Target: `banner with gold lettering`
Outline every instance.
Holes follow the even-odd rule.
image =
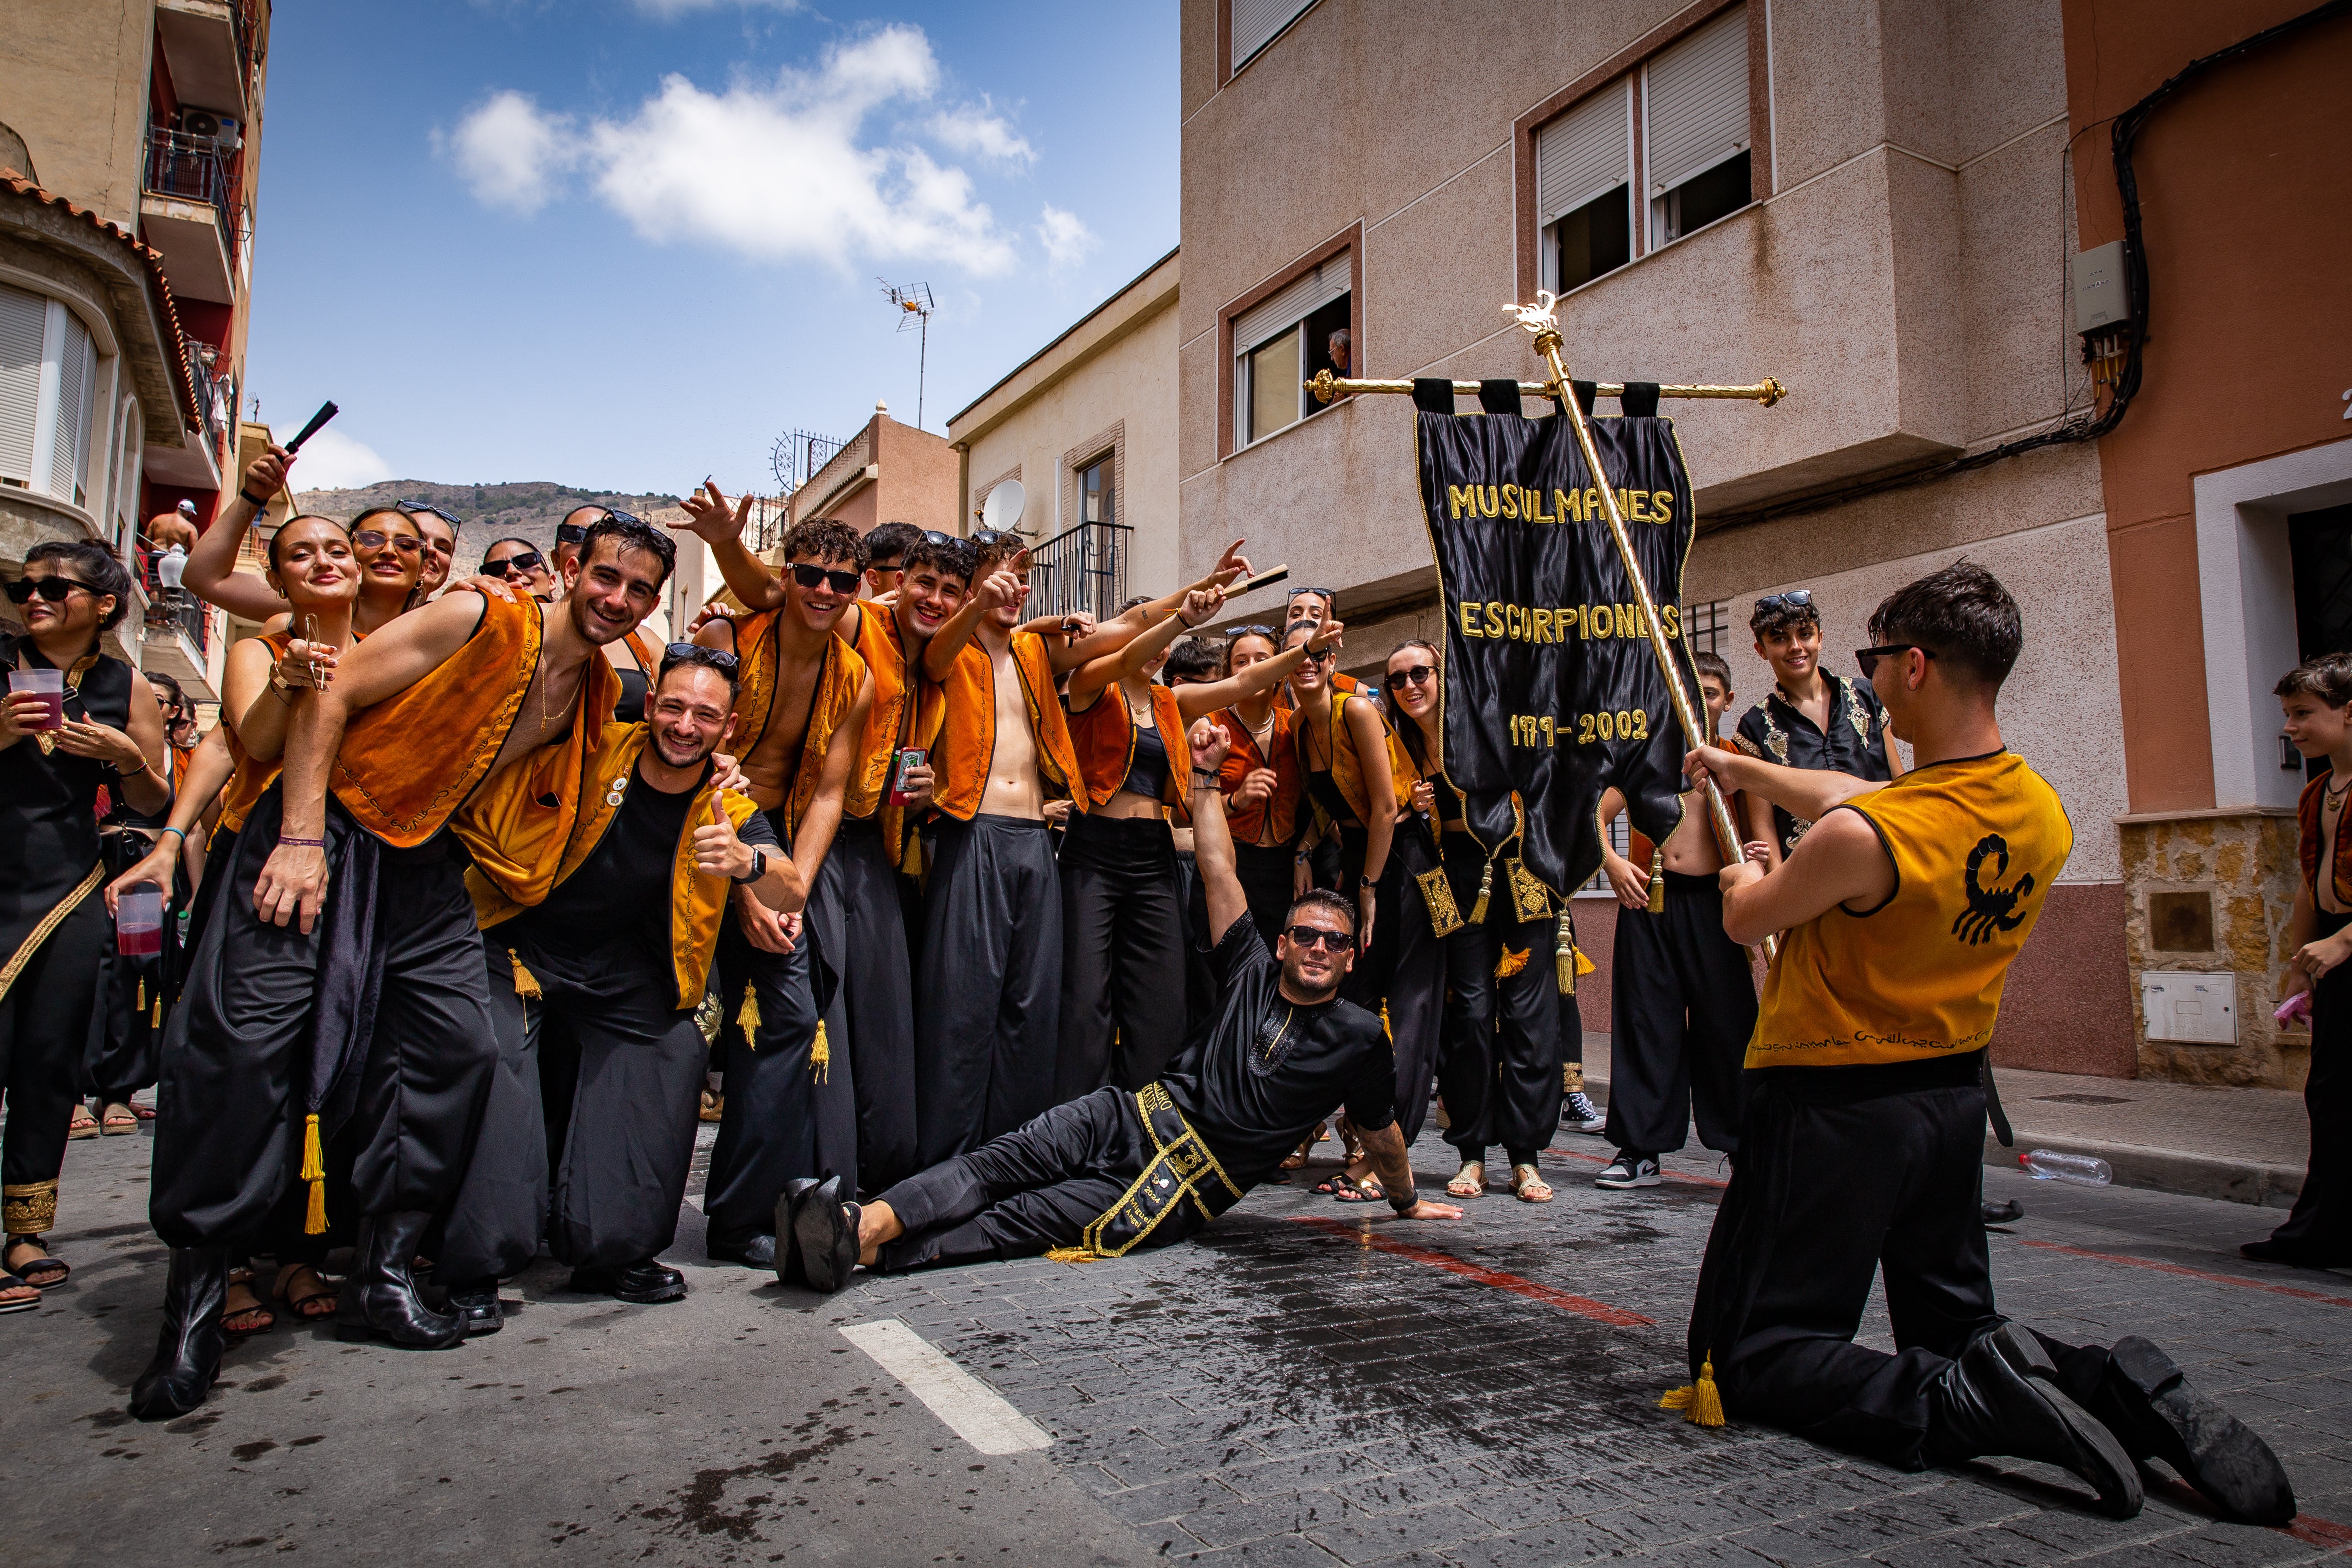
[[[1446,777],[1467,796],[1470,828],[1492,855],[1519,830],[1514,857],[1557,895],[1567,896],[1600,868],[1596,805],[1612,784],[1627,797],[1632,826],[1661,843],[1679,821],[1683,736],[1623,566],[1568,419],[1497,412],[1455,416],[1450,383],[1416,383],[1420,479],[1446,620],[1443,720]],[[1691,489],[1671,420],[1633,416],[1592,420],[1592,430],[1668,637],[1695,690],[1677,605],[1695,521]],[[1517,408],[1517,385],[1498,383],[1487,405]]]

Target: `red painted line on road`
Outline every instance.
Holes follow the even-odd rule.
[[[1520,1277],[1472,1263],[1444,1252],[1398,1241],[1342,1222],[1318,1216],[1289,1216],[1295,1222],[1385,1253],[1402,1257],[1612,1326],[1655,1326],[1653,1319],[1593,1300],[1557,1289]]]
[[[1687,1173],[1662,1168],[1661,1174],[1667,1180],[1717,1188],[1727,1187],[1727,1180]],[[1563,1149],[1546,1149],[1543,1152],[1552,1156],[1605,1165],[1614,1159],[1616,1155],[1601,1155]]]
[[[2201,1280],[2261,1290],[2297,1299],[2352,1308],[2352,1299],[2241,1276],[2233,1276],[2120,1254],[2108,1253],[2042,1240],[2020,1238],[2024,1246],[2068,1255],[2121,1264]]]
[[[2352,1553],[2352,1528],[2305,1514],[2299,1514],[2288,1524],[2278,1528],[2284,1532],[2306,1543],[2331,1549],[2331,1554]]]

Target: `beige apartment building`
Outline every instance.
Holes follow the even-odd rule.
[[[270,7],[266,0],[19,0],[9,6],[0,67],[0,574],[16,574],[28,548],[44,538],[100,538],[139,563],[145,588],[155,588],[143,533],[146,520],[189,501],[205,526],[236,461]],[[220,616],[193,603],[175,607],[143,602],[115,633],[126,658],[178,678],[199,700],[213,698],[224,644]]]
[[[1018,530],[1037,541],[1036,613],[1081,608],[1104,616],[1131,595],[1164,595],[1179,584],[1178,396],[1181,251],[1171,251],[1001,380],[949,421],[950,440],[958,454],[962,531],[975,528],[990,497],[1009,482],[1018,483],[1023,500]]]
[[[1700,528],[1682,587],[1697,639],[1730,658],[1743,706],[1769,688],[1745,626],[1758,595],[1805,585],[1823,603],[1828,667],[1849,676],[1867,611],[1892,587],[1964,554],[1999,574],[2024,607],[2028,647],[2002,705],[2008,740],[2061,790],[2077,833],[2074,857],[2011,984],[1995,1058],[2016,1065],[2129,1076],[2137,1055],[2117,817],[2130,810],[2099,456],[2091,443],[2056,445],[1911,487],[1840,500],[1840,490],[2029,437],[2090,405],[2066,279],[2073,253],[2067,81],[2060,0],[1896,5],[1864,0],[1185,0],[1182,27],[1182,250],[1190,282],[1180,303],[1180,574],[1202,569],[1230,537],[1339,595],[1351,668],[1373,668],[1406,636],[1438,637],[1433,564],[1419,504],[1410,401],[1370,395],[1319,407],[1298,383],[1346,357],[1357,377],[1541,377],[1504,304],[1557,292],[1571,375],[1610,381],[1785,384],[1781,404],[1669,402],[1693,475]],[[1580,902],[1580,935],[1606,968],[1612,905]],[[1275,589],[1231,617],[1256,621],[1280,610]],[[1606,1027],[1605,986],[1582,996],[1587,1022]]]

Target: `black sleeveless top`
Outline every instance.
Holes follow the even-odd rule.
[[[44,753],[37,735],[0,751],[0,861],[10,872],[0,879],[0,962],[89,871],[100,857],[98,795],[103,788],[110,805],[120,795],[120,780],[110,764],[56,750]],[[132,687],[130,664],[100,653],[67,673],[66,715],[127,731]],[[0,632],[0,666],[8,669],[53,668],[28,637]]]
[[[1169,760],[1167,751],[1155,724],[1148,729],[1138,727],[1129,774],[1120,787],[1150,801],[1164,799],[1169,773]]]

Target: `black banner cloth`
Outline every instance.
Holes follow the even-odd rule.
[[[1514,794],[1525,805],[1524,836],[1512,853],[1558,896],[1564,897],[1594,875],[1601,854],[1594,807],[1612,784],[1627,796],[1632,826],[1661,843],[1679,822],[1685,740],[1599,498],[1565,416],[1531,419],[1501,411],[1456,416],[1448,383],[1416,383],[1420,481],[1446,620],[1443,717],[1445,774],[1467,796],[1469,826],[1491,855],[1515,832]],[[1671,419],[1631,416],[1591,420],[1592,432],[1688,690],[1697,696],[1677,605],[1695,521],[1690,484]]]

